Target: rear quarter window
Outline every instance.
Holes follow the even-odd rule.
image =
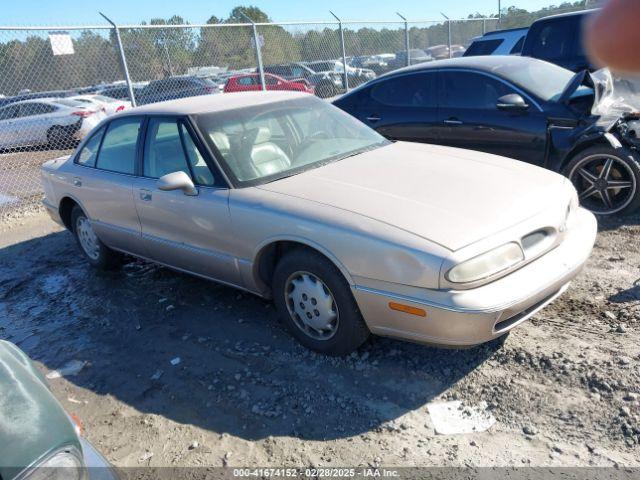
[[[84,166],[95,167],[98,151],[105,129],[105,127],[101,127],[98,131],[94,133],[77,155],[75,159],[76,163]]]

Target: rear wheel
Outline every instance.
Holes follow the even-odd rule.
[[[60,126],[52,126],[47,133],[47,140],[49,148],[54,149],[63,149],[67,148],[71,145],[72,141],[68,132],[64,127]]]
[[[337,90],[333,84],[324,82],[317,85],[315,89],[316,95],[321,98],[329,98],[334,96],[337,94]]]
[[[102,243],[95,233],[89,220],[80,207],[76,205],[73,209],[71,215],[71,221],[72,231],[82,252],[91,265],[100,269],[107,270],[115,268],[121,265],[122,259],[122,255],[110,249]]]
[[[303,248],[286,254],[278,263],[274,273],[272,285],[274,300],[280,316],[284,321],[292,334],[301,344],[310,349],[324,354],[337,356],[349,354],[360,346],[369,337],[369,331],[362,317],[348,284],[338,269],[329,261],[318,253]]]
[[[602,215],[625,214],[635,211],[640,205],[640,196],[638,187],[640,183],[640,166],[633,152],[625,148],[614,149],[607,146],[594,146],[579,153],[571,159],[563,171],[564,175],[568,177],[575,187],[578,193],[581,205],[596,214]]]

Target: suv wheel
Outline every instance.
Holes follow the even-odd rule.
[[[575,187],[578,193],[581,205],[596,214],[602,215],[625,214],[635,211],[640,205],[640,165],[634,153],[625,148],[614,149],[607,146],[593,146],[581,152],[572,158],[563,170],[564,175],[568,177]]]
[[[72,211],[71,217],[72,227],[72,231],[82,252],[91,265],[97,268],[105,270],[113,269],[121,264],[122,255],[110,249],[102,243],[95,233],[88,218],[79,206],[75,206]]]
[[[285,322],[292,335],[305,347],[323,354],[337,356],[349,354],[360,346],[369,337],[369,331],[362,317],[348,285],[340,271],[324,257],[312,251],[301,249],[286,254],[278,263],[275,270],[272,284],[274,299],[279,315]]]

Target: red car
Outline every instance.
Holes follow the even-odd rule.
[[[306,79],[286,80],[274,74],[264,74],[266,87],[267,90],[281,90],[300,91],[314,94],[314,87],[309,84]],[[250,91],[256,91],[261,90],[260,74],[254,73],[250,74],[239,75],[229,78],[224,88],[224,93]]]

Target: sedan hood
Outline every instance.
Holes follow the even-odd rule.
[[[261,186],[262,189],[316,202],[349,211],[396,227],[429,240],[451,250],[456,250],[517,224],[554,204],[561,208],[566,208],[567,199],[563,189],[564,178],[552,172],[514,160],[473,151],[423,144],[398,142]]]

